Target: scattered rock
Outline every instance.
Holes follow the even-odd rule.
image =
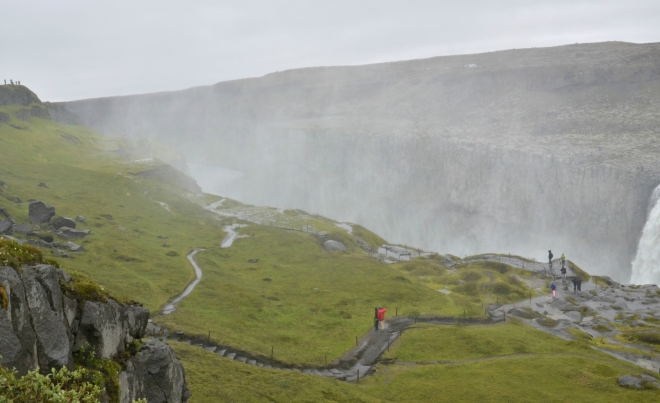
[[[67,227],[62,227],[57,233],[58,236],[65,238],[83,238],[88,235],[90,234],[90,230],[78,230]]]
[[[113,220],[113,216],[109,214],[103,214],[99,216],[103,218],[104,218],[108,220]]]
[[[258,259],[250,259],[249,258],[248,263],[256,263],[260,260]]]
[[[55,215],[55,208],[52,206],[46,206],[46,204],[41,201],[34,201],[29,204],[29,219],[31,223],[35,224],[39,224],[47,222]]]
[[[34,234],[34,232],[31,225],[23,224],[17,223],[19,224],[14,224],[12,227],[12,232],[17,233],[30,234]]]
[[[85,250],[83,246],[82,245],[78,245],[72,242],[67,242],[65,245],[67,248],[74,252],[80,252]]]
[[[334,240],[328,240],[323,243],[323,248],[327,251],[345,251],[348,249],[342,243]]]
[[[164,247],[168,248],[171,246],[167,243],[165,243],[161,246]]]
[[[36,236],[42,240],[48,243],[52,243],[54,241],[54,237],[51,234],[47,233],[36,233]]]
[[[159,239],[167,239],[170,237],[166,236],[160,235],[156,237]]]
[[[75,219],[76,222],[84,222],[86,221],[84,216],[78,215]]]
[[[565,314],[569,319],[572,322],[578,324],[582,321],[582,314],[579,312],[575,311],[571,311],[569,312],[565,312]]]
[[[8,220],[2,220],[4,221],[0,221],[0,234],[10,234],[13,226],[12,222]]]
[[[270,278],[265,278],[263,279],[262,280],[262,281],[271,282],[272,282],[272,279]]]
[[[628,374],[618,378],[618,382],[621,387],[625,387],[637,389],[656,388],[660,388],[660,385],[656,379],[648,375],[635,376]]]
[[[65,217],[59,217],[59,216],[52,219],[51,224],[56,230],[62,228],[62,227],[66,227],[74,229],[76,228],[76,221],[73,219]]]
[[[611,306],[612,309],[629,311],[629,309],[626,303],[622,300],[619,300]]]
[[[49,188],[44,182],[40,182],[38,185],[38,187],[42,188],[49,189]]]

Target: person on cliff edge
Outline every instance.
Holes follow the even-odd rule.
[[[549,266],[552,267],[552,263],[553,255],[551,250],[549,250],[548,253],[549,262]]]
[[[384,326],[385,314],[387,311],[385,308],[381,307],[379,307],[377,313],[378,325],[380,330],[384,330]]]
[[[565,261],[566,259],[564,253],[562,253],[560,260],[561,258],[561,262],[562,266],[565,266]]]
[[[553,281],[550,285],[550,287],[552,291],[552,297],[553,299],[556,298],[556,286],[554,282]]]
[[[562,267],[560,271],[562,275],[562,279],[564,283],[566,281],[566,277],[567,269],[565,265],[562,265]]]

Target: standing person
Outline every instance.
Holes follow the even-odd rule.
[[[377,312],[377,316],[379,328],[380,330],[384,330],[384,326],[385,314],[387,311],[385,308],[381,307],[380,307]]]
[[[562,275],[562,279],[564,283],[566,280],[566,276],[567,270],[565,265],[563,265],[560,271]]]
[[[577,293],[581,293],[581,285],[582,281],[580,277],[576,277],[576,283],[577,289]]]
[[[552,263],[553,255],[551,250],[549,250],[548,253],[549,262],[549,266],[552,267]]]
[[[566,259],[564,253],[562,253],[561,258],[561,262],[562,266],[565,266],[565,261]]]
[[[377,330],[378,330],[378,309],[380,308],[376,307],[374,309],[374,329]]]
[[[553,281],[550,285],[550,287],[552,291],[552,294],[553,300],[556,296],[556,286],[554,282]]]
[[[574,293],[577,293],[577,277],[573,277],[572,280],[572,282],[574,286]]]

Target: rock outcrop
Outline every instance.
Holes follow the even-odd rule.
[[[175,356],[171,348],[159,340],[145,342],[139,353],[127,361],[125,370],[120,374],[121,396],[121,402],[130,402],[139,398],[146,398],[148,402],[162,402],[173,403],[186,402],[191,395],[186,383],[183,366]]]
[[[73,354],[83,348],[92,348],[100,359],[116,359],[129,343],[145,336],[149,313],[146,309],[138,305],[122,304],[110,299],[88,300],[72,293],[70,286],[74,281],[68,273],[51,265],[41,265],[25,266],[19,270],[9,267],[0,267],[0,305],[0,353],[2,365],[15,368],[20,374],[38,368],[45,373],[52,368],[74,367]],[[186,382],[182,365],[176,358],[169,346],[160,342],[146,342],[140,350],[124,363],[125,371],[119,374],[122,402],[130,403],[133,399],[147,398],[149,402],[185,402],[190,395]]]

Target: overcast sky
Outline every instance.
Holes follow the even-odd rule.
[[[356,0],[168,1],[21,0],[3,2],[0,6],[0,79],[20,80],[45,100],[55,101],[180,89],[240,78],[259,76],[276,71],[310,66],[359,64],[508,49],[615,40],[640,43],[660,42],[660,0],[554,0],[550,1],[516,0],[494,1]]]

